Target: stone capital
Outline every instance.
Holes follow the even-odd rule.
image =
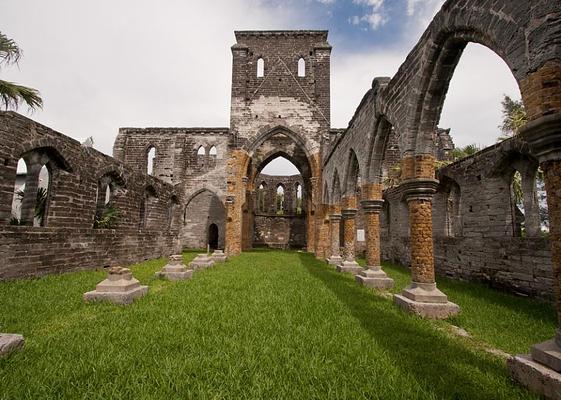
[[[532,152],[538,159],[540,163],[548,161],[561,160],[561,114],[548,115],[529,122],[520,129],[520,135],[528,144]]]
[[[357,211],[357,209],[353,209],[349,208],[348,209],[344,209],[340,212],[342,212],[342,217],[346,219],[348,219],[355,218]]]
[[[342,216],[341,214],[330,214],[329,217],[330,221],[335,222],[341,220]]]
[[[365,213],[380,213],[381,210],[384,202],[384,200],[380,199],[378,200],[362,200],[360,203]]]
[[[423,178],[416,178],[414,179],[408,179],[402,182],[399,186],[400,191],[402,192],[402,196],[408,201],[417,200],[431,200],[434,194],[439,183],[439,181],[435,179]]]

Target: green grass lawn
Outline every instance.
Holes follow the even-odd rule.
[[[478,285],[439,280],[439,287],[463,308],[462,314],[448,322],[424,320],[401,312],[384,294],[358,286],[351,275],[338,273],[306,252],[254,251],[245,253],[211,269],[196,272],[190,281],[171,282],[155,279],[153,274],[165,264],[165,260],[148,261],[132,267],[135,277],[151,288],[147,296],[126,307],[107,304],[84,304],[82,293],[93,289],[105,276],[104,271],[88,271],[0,284],[0,331],[23,334],[27,339],[24,350],[0,361],[0,399],[170,399],[177,398],[230,399],[247,398],[326,399],[330,398],[369,399],[504,399],[534,398],[529,393],[508,380],[505,361],[482,350],[481,342],[508,351],[527,351],[529,344],[552,337],[556,327],[555,314],[550,306],[497,293]],[[405,268],[388,265],[384,268],[396,281],[396,291],[407,284],[409,276]],[[451,323],[462,326],[475,337],[469,340],[452,336],[444,328]],[[184,254],[185,262],[195,256],[194,251]]]

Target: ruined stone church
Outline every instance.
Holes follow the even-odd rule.
[[[556,301],[561,316],[561,39],[561,5],[555,1],[523,1],[447,0],[393,77],[374,77],[346,129],[332,129],[330,118],[330,48],[327,31],[236,31],[232,54],[230,127],[156,128],[120,128],[110,157],[15,112],[0,112],[0,251],[5,261],[0,268],[0,280],[127,263],[176,254],[179,248],[212,246],[232,256],[256,246],[305,249],[341,270],[355,273],[360,284],[386,289],[393,284],[380,267],[381,258],[410,266],[412,282],[394,301],[401,307],[424,316],[444,318],[459,311],[436,286],[435,274],[485,283],[501,289]],[[517,136],[455,162],[450,155],[454,147],[448,131],[437,127],[448,86],[463,50],[470,41],[488,47],[506,62],[520,88],[529,121]],[[538,167],[543,171],[549,218],[549,235],[543,235],[536,186]],[[301,174],[292,176],[272,176],[261,173],[265,165],[279,156],[290,160]],[[523,213],[515,203],[511,187],[515,173],[521,177]],[[368,268],[362,269],[356,262],[357,254],[364,252]],[[42,214],[37,216],[38,192],[44,193]],[[549,359],[537,356],[540,362],[551,367]],[[18,163],[25,163],[25,172],[18,173]],[[24,191],[15,193],[18,182]]]

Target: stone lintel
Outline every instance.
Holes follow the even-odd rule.
[[[434,194],[439,183],[438,179],[418,178],[404,180],[399,186],[399,189],[402,193],[403,197],[408,201],[417,200],[431,200]]]
[[[355,217],[357,212],[357,209],[353,209],[349,208],[347,209],[342,209],[342,217],[346,219],[350,219]]]
[[[540,162],[557,160],[561,160],[561,113],[551,114],[529,122],[520,129],[520,135],[528,144],[533,154],[535,154]]]
[[[369,199],[367,200],[363,200],[361,201],[361,205],[365,213],[380,213],[381,210],[383,206],[384,200],[380,199],[375,200]]]

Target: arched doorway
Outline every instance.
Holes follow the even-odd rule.
[[[218,226],[213,223],[209,225],[208,230],[208,244],[210,248],[214,250],[218,248],[219,239],[219,235]]]

